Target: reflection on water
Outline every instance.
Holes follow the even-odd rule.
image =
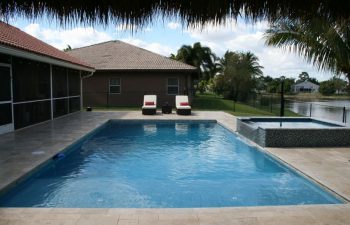
[[[292,111],[305,116],[310,116],[310,110],[311,112],[311,116],[314,117],[319,118],[336,121],[339,122],[343,122],[343,108],[346,107],[346,120],[347,124],[350,124],[350,100],[346,100],[324,101],[302,102],[296,102],[287,100],[286,103],[287,108]]]
[[[156,124],[144,124],[143,127],[144,133],[147,134],[155,134],[157,132],[157,128]]]

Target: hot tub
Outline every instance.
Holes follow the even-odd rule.
[[[273,117],[241,117],[237,119],[237,129],[238,133],[264,147],[339,147],[350,146],[350,128],[342,124],[313,118],[287,117],[289,118]]]

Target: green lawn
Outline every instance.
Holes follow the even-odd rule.
[[[192,108],[195,110],[204,110],[223,111],[227,112],[236,116],[275,116],[279,115],[279,109],[273,109],[272,114],[269,109],[260,109],[241,103],[235,103],[231,100],[226,100],[218,96],[213,95],[209,94],[204,94],[202,95],[197,95],[194,99],[192,103]],[[288,116],[300,116],[295,113],[285,109],[285,115]]]

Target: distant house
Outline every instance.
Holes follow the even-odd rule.
[[[93,67],[31,36],[17,28],[0,21],[0,134],[8,132],[31,125],[56,118],[64,115],[81,110],[81,79],[94,71]]]
[[[303,81],[303,82],[296,84],[292,86],[292,89],[294,93],[307,92],[311,93],[316,92],[318,92],[319,88],[319,85],[313,83],[309,81]]]
[[[196,71],[195,67],[168,58],[141,48],[119,41],[111,41],[80,48],[74,49],[68,52],[71,56],[76,57],[92,65],[96,70],[93,76],[83,80],[83,89],[84,106],[141,106],[144,94],[156,94],[158,97],[158,104],[161,105],[167,102],[174,107],[176,94],[188,94],[191,98],[192,81],[191,77]]]

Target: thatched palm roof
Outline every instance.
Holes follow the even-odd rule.
[[[152,22],[152,18],[158,15],[165,17],[176,17],[180,19],[184,25],[198,25],[209,22],[218,23],[222,23],[228,18],[235,18],[240,15],[254,20],[261,19],[268,19],[273,20],[281,16],[295,17],[296,18],[307,15],[317,15],[334,19],[346,19],[350,18],[350,0],[55,0],[2,0],[0,3],[0,18],[7,19],[16,16],[23,16],[31,19],[39,17],[45,14],[66,25],[78,22],[82,22],[85,24],[93,24],[100,23],[104,24],[120,22],[126,24],[143,25]]]

